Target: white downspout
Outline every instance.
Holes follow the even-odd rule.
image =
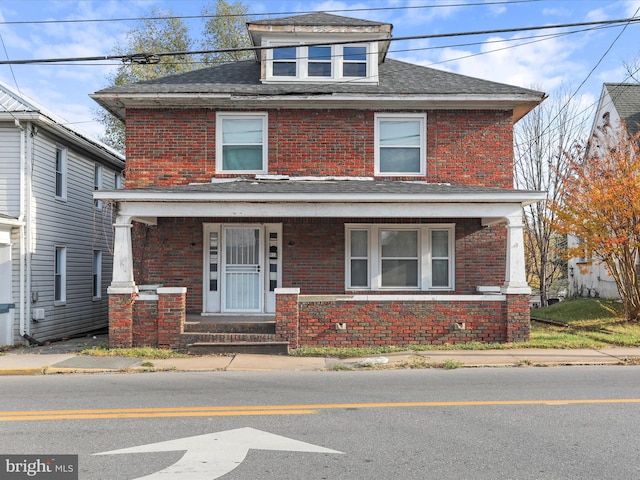
[[[33,138],[37,133],[37,128],[32,122],[28,122],[25,131],[26,150],[25,155],[26,167],[26,216],[25,218],[26,232],[25,240],[27,245],[26,258],[26,276],[25,317],[24,334],[31,335],[31,311],[32,289],[32,252],[33,230],[32,207],[33,192],[32,191],[34,153],[33,142]]]
[[[25,224],[27,168],[26,141],[27,132],[18,119],[15,119],[15,125],[20,131],[20,184],[19,215],[18,219],[19,223],[19,234],[20,240],[19,245],[19,303],[20,307],[19,326],[19,333],[21,337],[25,332],[26,320],[26,309],[27,299],[25,294],[26,290],[26,259],[28,256],[26,252],[26,240],[25,236],[26,232]]]

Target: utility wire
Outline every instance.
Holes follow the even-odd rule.
[[[557,118],[558,118],[564,109],[567,108],[572,99],[576,96],[579,91],[601,63],[627,28],[632,21],[628,21],[625,25],[602,55],[600,58],[585,78],[578,87],[569,97],[564,104],[558,111],[558,112],[538,136],[540,137],[549,131]],[[584,109],[579,113],[580,115],[593,108],[598,104],[596,103]],[[629,19],[633,20],[640,10],[640,6],[634,13],[634,16]],[[630,74],[627,79],[631,76]]]
[[[221,49],[213,49],[190,51],[164,52],[150,53],[144,52],[129,54],[80,57],[12,60],[0,61],[0,65],[11,64],[15,65],[69,62],[79,62],[113,60],[143,64],[150,63],[158,63],[161,57],[226,53],[249,51],[260,51],[269,49],[286,48],[300,45],[292,45],[261,46]],[[589,26],[626,24],[625,28],[630,24],[640,22],[640,17],[631,17],[630,18],[602,21],[569,23],[549,25],[475,31],[438,34],[383,38],[368,40],[372,42],[381,41],[386,42],[456,37],[461,36],[484,35],[565,28]],[[311,46],[344,45],[362,43],[362,39],[345,41],[310,43],[304,46]]]
[[[286,11],[284,12],[258,13],[224,14],[206,15],[168,16],[125,18],[95,19],[42,20],[1,21],[0,25],[48,24],[71,23],[87,23],[110,22],[137,21],[155,20],[182,19],[224,18],[257,16],[274,17],[277,15],[299,15],[313,13],[317,13],[317,11]],[[415,5],[392,7],[383,7],[323,10],[326,13],[345,13],[365,11],[367,12],[380,11],[390,11],[435,8],[467,7],[497,5],[520,4],[539,2],[549,0],[507,0],[503,1],[492,1],[473,3],[443,4],[427,5]]]

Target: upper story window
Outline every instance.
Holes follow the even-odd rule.
[[[103,166],[96,163],[94,166],[94,191],[97,191],[103,188]],[[102,210],[103,206],[103,202],[100,200],[94,200],[94,207],[98,210]]]
[[[309,77],[332,77],[332,56],[331,47],[325,46],[311,46],[307,48],[308,52],[307,67]]]
[[[125,185],[125,179],[123,174],[121,173],[116,173],[115,176],[114,180],[114,184],[116,189],[123,189]]]
[[[343,49],[344,56],[343,57],[343,77],[366,77],[366,47],[356,46],[344,46]]]
[[[426,174],[426,114],[410,114],[375,114],[375,174],[393,176],[422,176]]]
[[[296,59],[297,51],[296,47],[289,47],[285,48],[273,49],[272,75],[279,77],[297,77],[297,63]]]
[[[340,81],[376,83],[378,74],[377,53],[377,46],[376,42],[357,44],[335,45],[305,45],[291,46],[291,41],[283,40],[267,44],[276,48],[266,50],[266,64],[265,81],[284,82],[294,81],[303,82],[319,82]],[[308,43],[316,43],[311,38]]]
[[[67,149],[58,148],[56,149],[55,168],[55,196],[59,199],[66,200],[67,194]]]
[[[267,146],[268,142],[267,131],[267,113],[222,113],[218,112],[216,120],[216,172],[221,173],[267,173]]]

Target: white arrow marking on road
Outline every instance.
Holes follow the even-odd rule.
[[[333,450],[247,427],[232,430],[184,438],[94,454],[101,455],[132,453],[145,453],[175,451],[186,451],[182,458],[177,462],[163,470],[134,480],[163,480],[180,478],[182,480],[211,480],[216,479],[231,471],[241,464],[250,449],[342,454],[343,452]]]

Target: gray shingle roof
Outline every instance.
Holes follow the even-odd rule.
[[[126,190],[127,193],[143,192],[154,193],[174,193],[178,194],[201,193],[224,194],[229,196],[250,194],[259,195],[279,194],[288,195],[294,194],[317,195],[374,195],[379,196],[392,195],[451,195],[455,196],[464,195],[490,194],[499,195],[518,193],[531,194],[530,191],[445,184],[391,180],[320,179],[316,180],[287,180],[244,178],[237,178],[227,181],[217,181],[210,183],[196,184],[168,187],[150,187]]]
[[[322,12],[315,12],[308,14],[260,20],[247,23],[249,24],[287,26],[343,26],[348,27],[389,25],[391,24],[335,15]]]
[[[621,119],[625,121],[627,128],[632,136],[636,134],[640,131],[640,84],[616,83],[604,83],[605,86]]]
[[[360,95],[448,95],[457,94],[480,95],[534,95],[542,98],[543,93],[528,89],[466,76],[391,59],[387,59],[379,68],[379,85],[352,82],[323,84],[261,84],[260,79],[260,65],[252,60],[230,63],[133,84],[112,87],[101,90],[97,94],[106,94],[195,93],[224,93],[240,95],[259,95],[324,94],[338,93]]]

